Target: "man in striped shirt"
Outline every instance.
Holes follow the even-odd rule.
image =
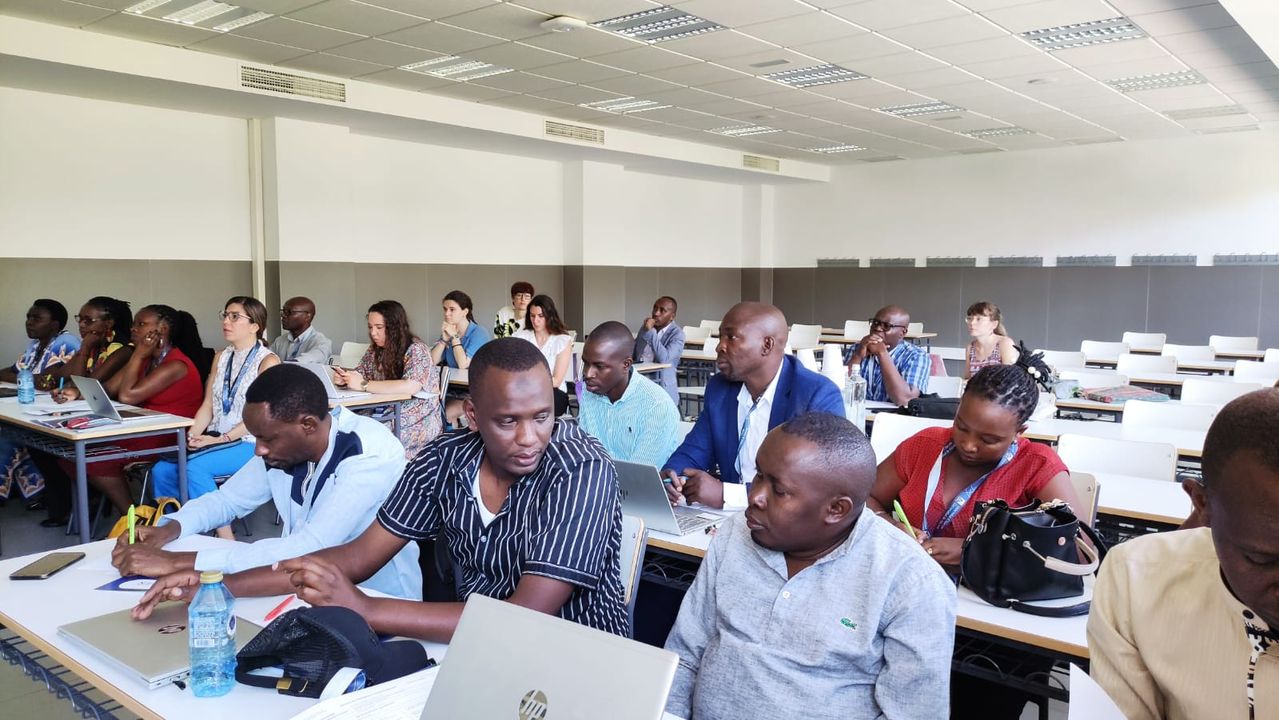
[[[621,322],[609,321],[592,330],[583,349],[583,380],[588,392],[581,397],[578,421],[583,430],[599,440],[613,459],[662,467],[678,445],[679,414],[662,387],[632,369],[631,352],[634,340],[629,329]]]
[[[473,357],[470,367],[470,394],[464,409],[475,432],[446,433],[429,443],[407,468],[373,523],[361,536],[346,544],[277,564],[276,570],[251,571],[233,579],[236,596],[293,593],[313,605],[341,605],[359,612],[378,633],[449,642],[463,609],[462,603],[434,603],[370,597],[355,588],[410,541],[433,539],[446,543],[457,572],[461,599],[478,592],[609,632],[626,635],[629,629],[619,568],[622,517],[615,468],[600,444],[573,424],[556,421],[549,366],[535,345],[513,337],[487,342]],[[161,578],[142,603],[191,595],[193,580]]]
[[[880,309],[870,323],[871,332],[856,345],[850,353],[847,363],[849,375],[856,366],[867,383],[866,399],[870,401],[891,402],[903,407],[911,400],[926,392],[931,371],[931,359],[928,353],[911,342],[903,342],[910,322],[910,315],[901,307],[891,305]]]

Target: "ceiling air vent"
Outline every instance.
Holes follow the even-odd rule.
[[[778,172],[780,169],[780,159],[744,154],[743,157],[743,167],[751,169]]]
[[[605,132],[601,129],[548,120],[545,123],[545,136],[566,139],[603,145],[605,141]]]
[[[272,70],[247,66],[241,66],[240,78],[242,87],[295,96],[307,97],[342,102],[346,102],[346,87],[343,83],[319,79]]]

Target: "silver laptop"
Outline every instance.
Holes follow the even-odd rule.
[[[371,393],[351,389],[339,388],[333,383],[330,369],[328,365],[320,363],[302,363],[297,364],[309,370],[320,378],[325,387],[327,395],[330,400],[338,400],[369,396]]]
[[[188,619],[186,602],[161,603],[147,620],[134,621],[128,609],[60,626],[57,634],[71,639],[124,672],[135,677],[151,689],[156,689],[188,677],[190,672],[187,625]],[[236,618],[236,649],[240,649],[262,629],[258,625]]]
[[[153,412],[139,409],[133,410],[121,410],[117,409],[102,384],[96,379],[78,376],[71,376],[72,381],[89,408],[91,415],[119,422],[131,419],[136,419],[154,415]]]
[[[620,461],[615,461],[618,477],[623,512],[641,517],[649,529],[676,535],[686,535],[723,521],[724,515],[692,507],[671,505],[661,475],[654,466]]]
[[[506,602],[473,593],[468,600],[420,719],[482,718],[489,720],[660,720],[679,660],[674,653]]]

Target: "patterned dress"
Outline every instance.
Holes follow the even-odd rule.
[[[999,345],[998,341],[990,354],[986,359],[978,359],[976,353],[976,341],[969,343],[967,360],[968,364],[969,376],[975,375],[979,370],[985,367],[999,365],[1003,364]]]
[[[364,377],[371,381],[406,379],[421,383],[423,392],[432,395],[428,398],[415,397],[403,403],[401,410],[399,437],[405,448],[406,458],[411,459],[430,441],[441,433],[443,424],[440,403],[440,389],[438,385],[438,374],[432,364],[429,348],[415,337],[405,354],[402,378],[386,378],[375,365],[374,354],[375,346],[371,344],[355,369]],[[383,420],[390,428],[392,421],[389,417]]]

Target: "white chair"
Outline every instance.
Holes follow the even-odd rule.
[[[963,380],[961,377],[942,376],[933,376],[928,378],[928,392],[935,393],[940,397],[945,398],[958,398],[962,396]]]
[[[709,328],[711,335],[717,335],[721,324],[721,320],[700,320],[700,327]]]
[[[1076,517],[1090,526],[1094,525],[1098,508],[1099,484],[1091,473],[1070,471],[1070,478],[1081,507],[1072,509],[1076,512]]]
[[[1114,359],[1121,355],[1130,351],[1130,347],[1128,343],[1120,342],[1108,342],[1089,340],[1081,341],[1080,350],[1090,361],[1096,359]]]
[[[693,428],[695,423],[686,421],[680,421],[678,424],[678,432],[680,443],[684,439]]]
[[[1261,383],[1251,382],[1231,382],[1225,379],[1201,378],[1188,377],[1183,383],[1180,396],[1182,403],[1223,405],[1242,395],[1264,388]]]
[[[1279,362],[1279,348],[1267,348],[1263,357],[1263,362]]]
[[[1126,343],[1132,348],[1137,348],[1144,351],[1160,351],[1166,343],[1166,334],[1162,333],[1152,333],[1124,332],[1122,336],[1122,342]]]
[[[1216,352],[1233,351],[1254,351],[1258,349],[1258,337],[1230,336],[1211,335],[1209,339],[1209,344]]]
[[[885,412],[876,413],[872,424],[871,443],[877,462],[881,463],[892,454],[901,442],[926,428],[933,427],[950,427],[954,424],[952,420],[921,418]]]
[[[1067,466],[1081,472],[1101,474],[1115,474],[1171,481],[1175,479],[1177,452],[1175,445],[1164,443],[1153,443],[1094,437],[1066,433],[1058,437],[1057,453]]]
[[[1113,371],[1097,370],[1066,370],[1059,373],[1060,380],[1076,380],[1081,387],[1086,389],[1097,388],[1116,387],[1128,384],[1129,379],[1127,375]]]
[[[797,349],[795,353],[797,359],[801,364],[804,367],[815,372],[820,372],[820,364],[817,362],[814,349],[810,347]]]
[[[621,545],[619,551],[619,564],[624,593],[624,602],[627,608],[628,616],[633,620],[634,609],[647,543],[647,530],[643,519],[637,516],[624,514],[623,517]]]
[[[1142,401],[1138,400],[1130,400],[1125,403],[1121,423],[1127,427],[1149,427],[1206,432],[1216,416],[1220,406],[1216,405]]]
[[[1215,352],[1212,346],[1208,345],[1201,346],[1170,344],[1163,346],[1162,355],[1175,357],[1179,363],[1215,360]]]
[[[1258,382],[1268,386],[1272,386],[1279,382],[1279,362],[1263,362],[1240,360],[1236,362],[1234,371],[1231,377],[1237,382]]]
[[[869,321],[847,320],[844,325],[844,331],[843,333],[846,338],[852,338],[859,339],[863,338],[870,333],[870,325]]]
[[[717,349],[719,340],[715,336],[707,339],[702,348],[703,353],[715,353]]]
[[[369,347],[369,343],[361,343],[348,341],[343,343],[338,359],[340,367],[347,368],[353,368],[357,366]]]
[[[924,323],[920,322],[908,323],[907,335],[919,335],[924,333]]]
[[[711,329],[707,327],[682,326],[684,333],[686,342],[692,342],[705,341],[710,337]]]
[[[788,343],[792,349],[814,348],[820,344],[821,329],[821,325],[808,325],[795,323],[791,326]]]
[[[1177,373],[1178,358],[1168,355],[1155,355],[1124,353],[1119,356],[1115,371],[1132,376],[1141,373]]]
[[[1041,349],[1035,351],[1043,354],[1044,362],[1051,368],[1058,371],[1069,369],[1081,369],[1086,367],[1086,360],[1084,352],[1068,351],[1058,351]]]

